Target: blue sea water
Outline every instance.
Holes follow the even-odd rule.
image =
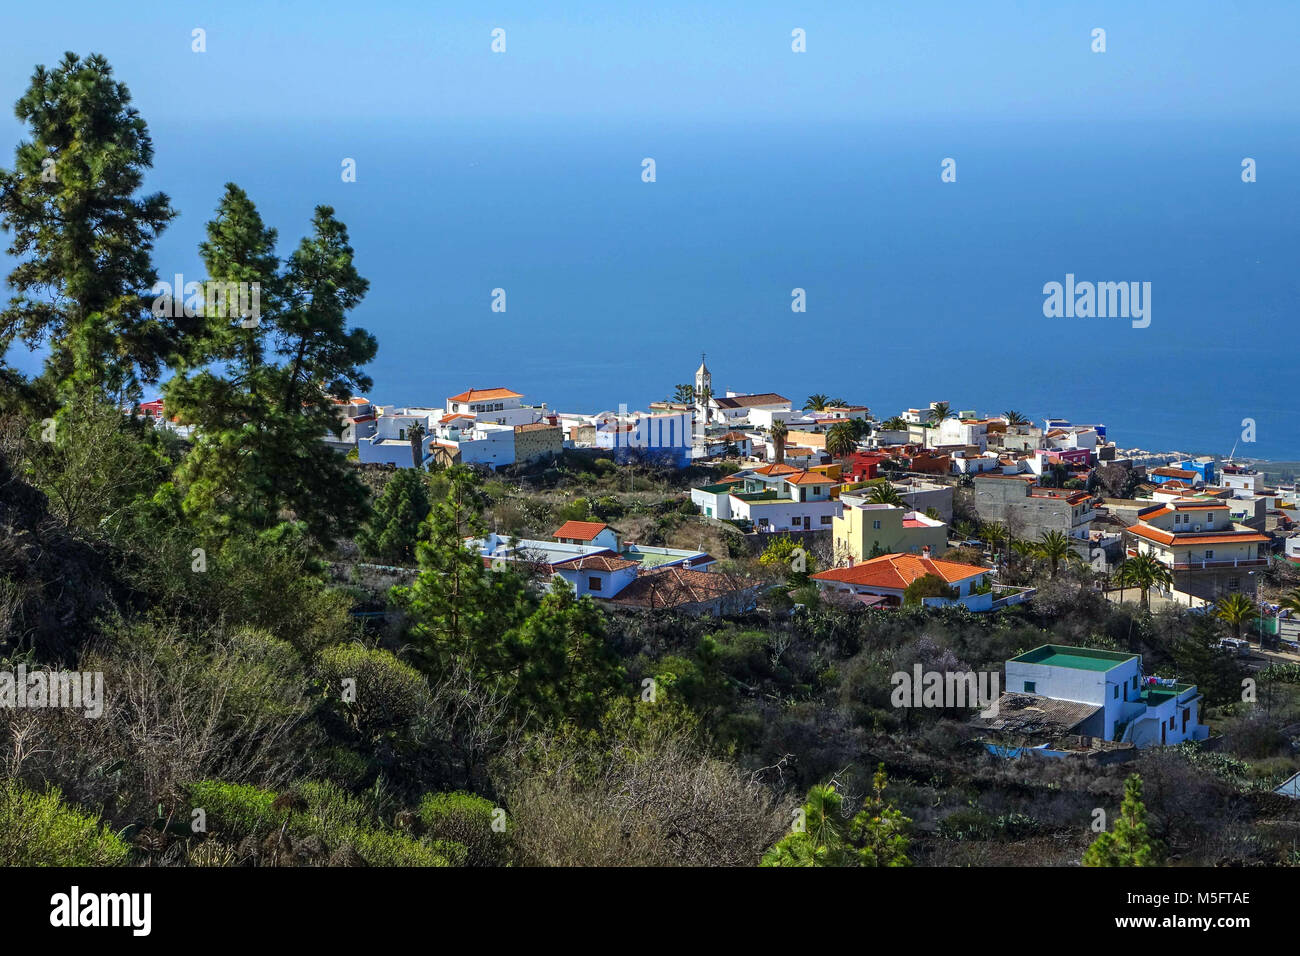
[[[719,123],[685,119],[502,121],[488,119],[323,124],[151,121],[157,152],[149,187],[167,190],[182,215],[158,243],[159,274],[202,275],[195,248],[227,179],[247,188],[289,254],[318,203],[332,204],[349,227],[359,266],[372,288],[353,320],[378,336],[372,399],[402,404],[435,404],[466,387],[506,385],[562,411],[644,406],[689,380],[705,351],[717,391],[777,391],[797,401],[818,391],[870,406],[879,417],[941,399],[961,408],[1104,423],[1120,446],[1300,459],[1296,325],[1300,134],[1293,124],[1267,122],[1042,120],[969,123],[932,121]],[[1151,326],[1139,330],[1122,318],[1044,318],[1044,282],[1079,280],[1151,282]],[[1258,182],[1240,181],[1244,156],[1257,160]],[[807,312],[791,312],[791,290],[806,289]],[[957,182],[939,179],[944,157],[957,160]],[[1256,421],[1256,443],[1238,443],[1246,417]],[[357,160],[357,182],[341,181],[344,157]],[[506,313],[490,310],[494,288],[506,289]],[[641,181],[644,157],[656,161],[657,182]],[[14,363],[31,371],[39,358],[12,354]]]

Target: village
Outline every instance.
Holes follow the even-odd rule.
[[[878,420],[867,406],[814,394],[801,404],[775,392],[717,392],[703,357],[692,381],[643,411],[565,412],[524,402],[525,395],[505,387],[475,387],[447,397],[441,407],[393,407],[358,398],[336,401],[341,426],[322,440],[365,467],[431,470],[464,464],[486,475],[541,468],[564,455],[713,475],[682,491],[681,509],[703,525],[725,529],[765,564],[789,564],[791,580],[816,589],[821,602],[886,611],[913,604],[984,614],[1035,600],[1036,588],[1024,567],[1030,558],[1084,572],[1106,599],[1154,608],[1171,605],[1236,621],[1236,636],[1219,642],[1225,654],[1246,658],[1253,652],[1241,625],[1249,621],[1262,662],[1300,660],[1300,624],[1293,609],[1259,599],[1259,580],[1275,561],[1300,567],[1300,501],[1295,484],[1267,484],[1255,468],[1214,458],[1120,448],[1103,424],[1079,424],[1060,417],[1035,422],[1015,412],[986,416],[939,401]],[[971,726],[995,734],[994,752],[1112,757],[1127,749],[1205,739],[1196,685],[1144,674],[1140,656],[1046,644],[1005,663],[1006,685],[993,717],[976,717]],[[766,586],[703,547],[673,547],[631,540],[610,522],[584,512],[530,537],[498,528],[464,542],[490,567],[517,566],[545,588],[558,582],[612,611],[645,611],[716,617],[743,615],[771,598]],[[140,407],[159,424],[167,423],[160,401]],[[1007,747],[1008,733],[1025,746]]]

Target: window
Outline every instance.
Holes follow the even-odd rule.
[[[406,436],[404,428],[399,428],[399,434],[398,436],[399,440],[404,440]]]
[[[588,582],[588,587],[590,591],[598,591],[602,590],[602,581],[600,577],[590,576]]]
[[[1227,585],[1229,591],[1238,591],[1240,587],[1240,581],[1239,577],[1233,577],[1228,579]]]
[[[832,516],[828,515],[823,515],[820,519],[820,523],[824,525],[832,524]]]
[[[881,527],[881,520],[873,520],[873,530],[879,530]]]
[[[1212,559],[1214,555],[1214,551],[1211,549],[1207,549],[1204,553],[1205,560]]]
[[[1169,729],[1171,730],[1175,729],[1176,725],[1176,716],[1171,716],[1169,719]]]
[[[1207,526],[1212,526],[1214,523],[1214,513],[1210,512],[1207,516]]]
[[[1024,681],[1024,693],[1031,694],[1036,693],[1036,682],[1030,681]]]
[[[1117,684],[1113,689],[1113,698],[1118,700],[1119,694],[1119,687]]]
[[[1135,674],[1132,678],[1132,690],[1138,690],[1139,677]]]

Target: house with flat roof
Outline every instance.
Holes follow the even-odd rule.
[[[895,505],[873,502],[863,495],[843,493],[839,497],[843,507],[842,514],[833,518],[832,526],[835,558],[854,564],[885,553],[939,554],[947,548],[948,527],[944,522],[930,518],[923,513]]]
[[[1090,705],[1067,732],[1140,747],[1165,746],[1208,737],[1208,729],[1199,720],[1200,695],[1195,685],[1144,675],[1140,655],[1063,645],[1045,644],[1005,662],[1004,696],[1025,696]],[[1010,709],[1017,709],[1017,701],[1006,701]]]

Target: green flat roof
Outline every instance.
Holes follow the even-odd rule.
[[[1047,644],[1029,651],[1013,659],[1014,662],[1038,664],[1046,666],[1063,667],[1100,672],[1108,671],[1127,661],[1134,659],[1139,655],[1069,646]]]

